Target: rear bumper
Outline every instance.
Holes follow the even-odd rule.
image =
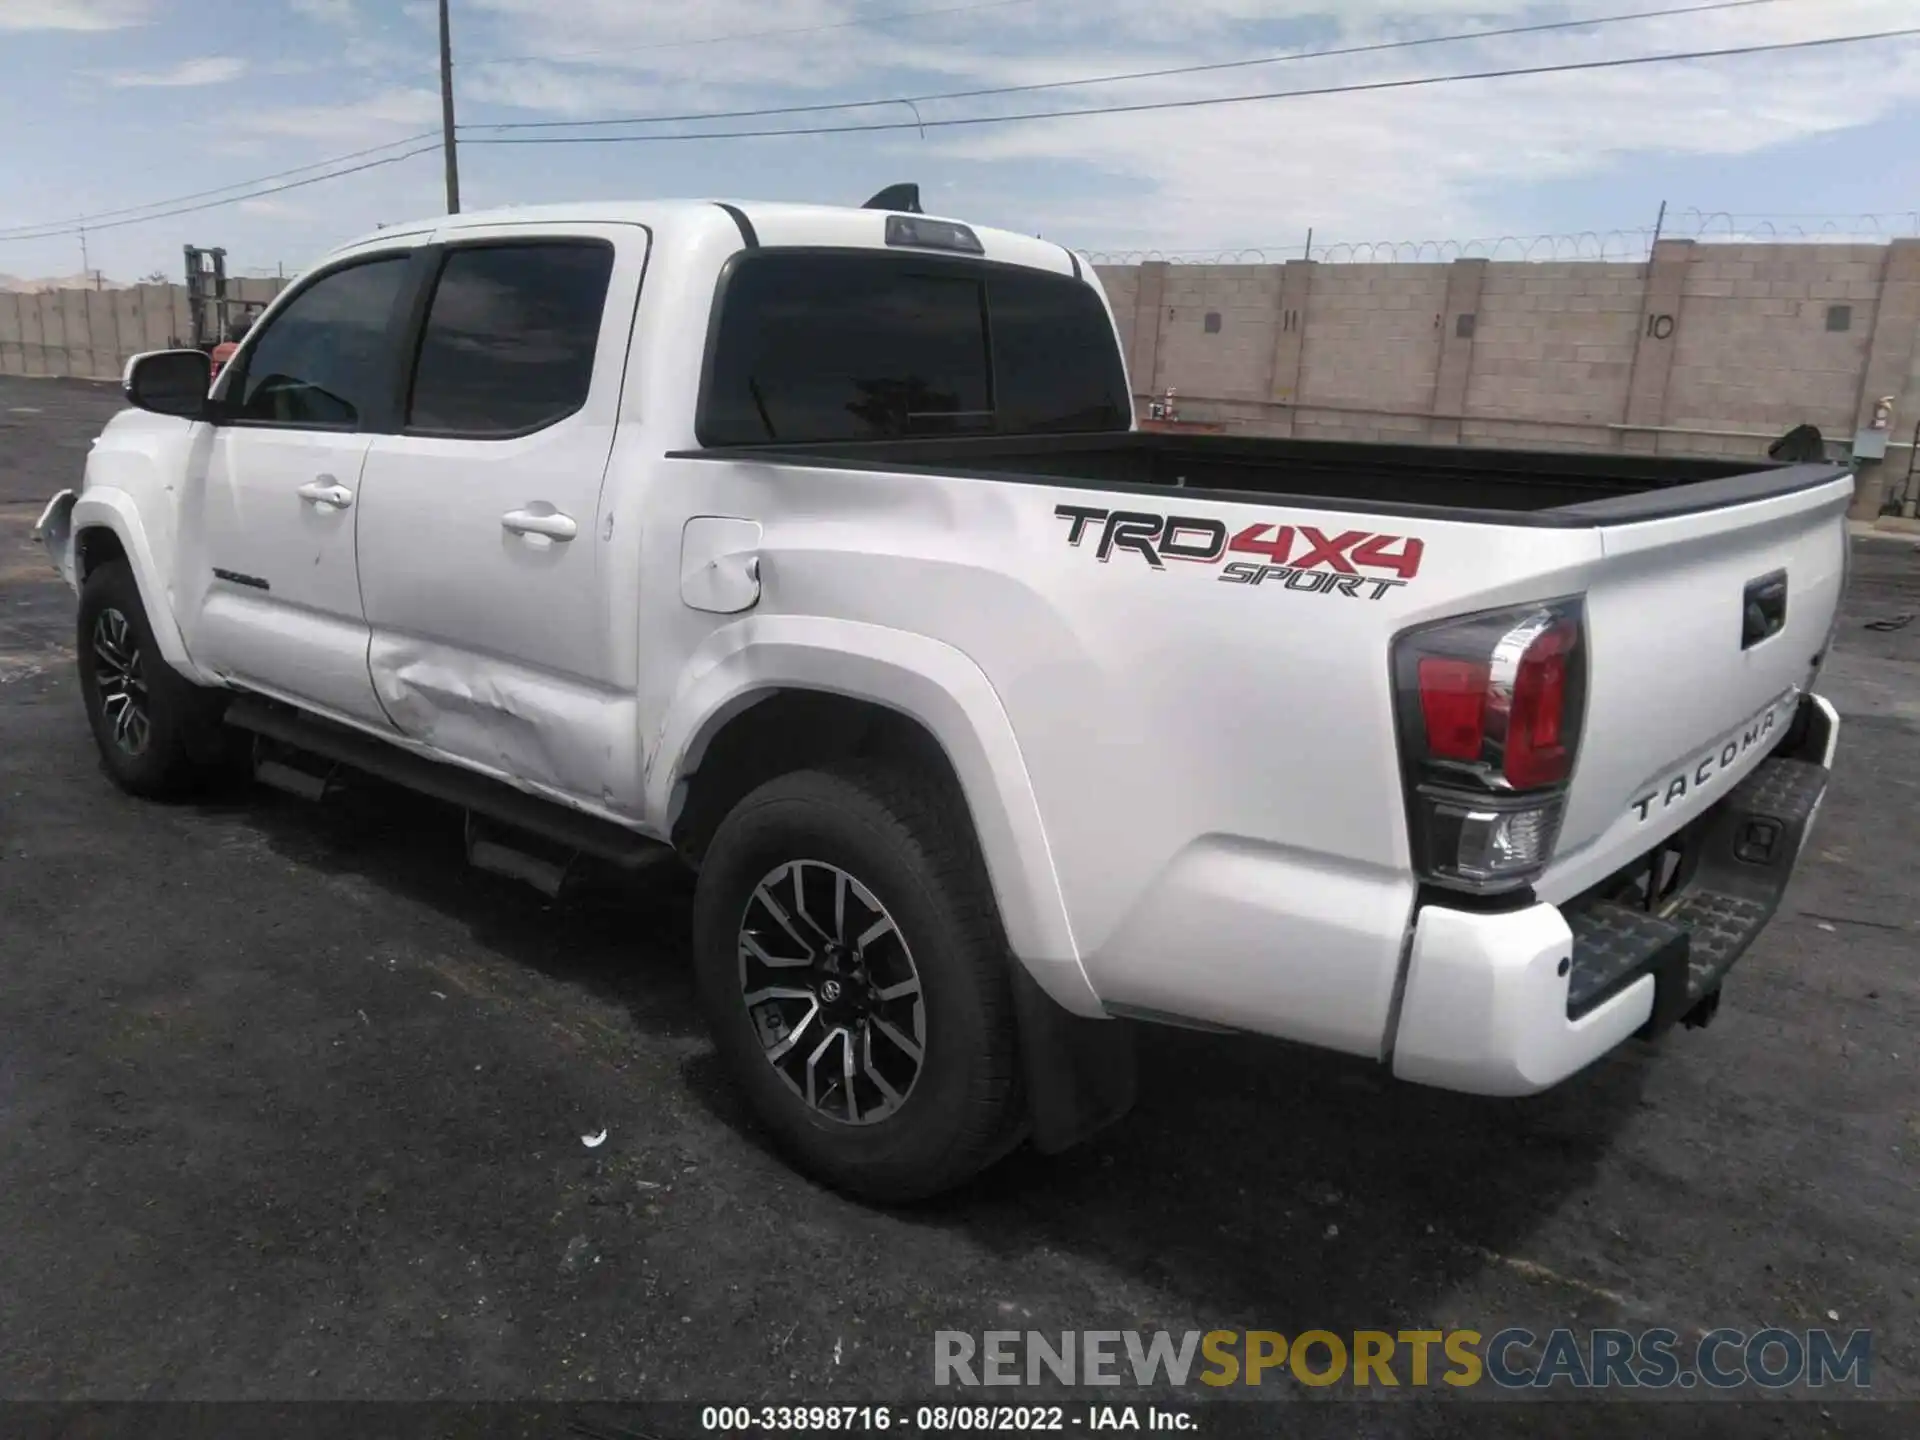
[[[1495,914],[1428,905],[1418,913],[1392,1058],[1394,1074],[1408,1080],[1474,1093],[1518,1096],[1551,1087],[1633,1036],[1658,1033],[1716,996],[1729,970],[1770,920],[1802,852],[1826,789],[1838,735],[1838,715],[1823,697],[1805,696],[1785,742],[1686,833],[1677,884],[1649,913],[1643,901],[1624,902],[1622,892],[1639,878],[1628,871],[1563,906],[1540,904]]]

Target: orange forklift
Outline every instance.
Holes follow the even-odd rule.
[[[209,355],[210,383],[230,360],[263,306],[244,302],[228,294],[224,248],[204,248],[186,244],[184,251],[187,297],[191,335],[185,347],[201,350]]]

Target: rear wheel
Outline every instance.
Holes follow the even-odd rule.
[[[131,570],[123,560],[98,565],[82,586],[76,641],[79,675],[86,714],[107,773],[124,791],[143,796],[177,795],[210,777],[222,763],[224,738],[218,697],[186,680],[161,658]]]
[[[925,1197],[961,1183],[1006,1150],[1018,1121],[1016,1048],[1005,943],[963,805],[946,793],[886,766],[863,763],[779,777],[747,796],[722,822],[704,858],[694,909],[700,995],[719,1050],[759,1118],[800,1168],[838,1187],[875,1200],[899,1201]]]

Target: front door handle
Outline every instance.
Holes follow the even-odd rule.
[[[296,493],[304,500],[317,505],[325,505],[340,509],[348,508],[353,502],[354,494],[329,476],[324,475],[298,487]]]
[[[559,541],[569,541],[575,538],[578,532],[577,524],[569,515],[555,511],[538,511],[527,509],[516,509],[501,516],[502,527],[510,533],[522,535],[538,535]]]

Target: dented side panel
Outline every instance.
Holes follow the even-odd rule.
[[[582,684],[571,678],[445,644],[389,633],[374,636],[370,660],[379,699],[398,730],[437,751],[493,774],[512,777],[529,789],[576,799],[595,812],[632,821],[642,821],[638,714],[635,696]]]

